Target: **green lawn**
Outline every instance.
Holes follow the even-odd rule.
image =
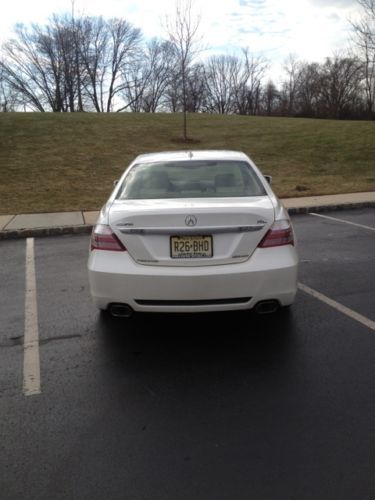
[[[104,114],[0,113],[0,214],[80,210],[95,210],[101,207],[112,189],[112,181],[119,177],[131,160],[139,153],[177,149],[231,149],[243,151],[251,156],[263,172],[273,176],[273,187],[279,197],[288,197],[364,191],[375,191],[375,122],[341,121],[283,118],[227,116],[196,114],[188,117],[189,136],[196,140],[190,145],[180,143],[182,115],[162,114]]]

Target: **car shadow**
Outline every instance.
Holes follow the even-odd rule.
[[[106,314],[101,314],[95,328],[99,339],[101,354],[110,365],[125,372],[137,371],[172,372],[177,374],[187,370],[206,371],[210,369],[267,371],[274,367],[278,368],[285,363],[290,363],[290,358],[294,356],[296,333],[293,318],[293,310],[282,310],[275,314],[259,315],[253,312],[228,312],[197,314],[137,314],[127,319],[114,318]]]

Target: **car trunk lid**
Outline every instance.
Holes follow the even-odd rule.
[[[274,221],[274,208],[268,195],[251,198],[236,198],[180,200],[136,200],[114,201],[109,214],[109,223],[114,232],[127,249],[134,260],[141,264],[168,266],[201,266],[226,264],[248,260]]]

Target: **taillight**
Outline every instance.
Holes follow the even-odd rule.
[[[266,234],[262,240],[259,245],[260,248],[266,248],[287,245],[294,245],[294,237],[292,228],[290,222],[287,220],[282,220],[278,221],[275,221],[271,228]]]
[[[91,238],[91,250],[100,250],[121,251],[125,251],[126,249],[108,225],[99,224],[93,227]]]

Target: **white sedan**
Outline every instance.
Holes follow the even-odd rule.
[[[293,303],[297,288],[297,274],[298,260],[291,223],[287,212],[273,192],[268,182],[249,157],[239,151],[182,151],[139,155],[125,171],[102,210],[92,233],[88,269],[91,295],[98,309],[109,310],[113,316],[129,317],[133,311],[146,312],[198,312],[253,309],[261,313],[273,312],[281,306],[288,306]]]

